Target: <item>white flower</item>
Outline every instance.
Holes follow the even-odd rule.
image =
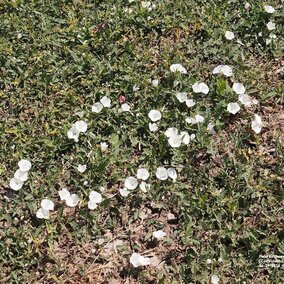
[[[168,172],[166,168],[161,166],[157,168],[156,173],[156,177],[160,180],[166,180],[168,177]]]
[[[188,132],[184,131],[183,130],[180,134],[181,139],[184,144],[188,145],[190,141],[190,134],[189,136]]]
[[[154,87],[157,87],[159,84],[159,80],[157,79],[153,79],[155,80],[151,80],[153,81],[151,82]]]
[[[99,192],[93,191],[91,191],[89,195],[88,208],[91,210],[95,209],[96,207],[97,209],[97,204],[102,202],[102,196]]]
[[[198,114],[195,116],[195,119],[196,123],[200,123],[204,121],[204,117]]]
[[[121,106],[121,111],[124,112],[129,112],[130,111],[130,107],[128,103],[123,103]]]
[[[259,134],[261,132],[262,124],[262,120],[260,116],[256,114],[254,115],[254,119],[251,124],[251,127],[255,133]]]
[[[119,190],[120,194],[124,197],[126,197],[130,194],[130,190],[129,192],[127,188],[120,188]]]
[[[54,210],[54,205],[53,201],[52,201],[48,199],[43,199],[41,202],[41,208],[48,211],[53,210]]]
[[[172,136],[178,135],[178,129],[174,127],[169,127],[171,128],[168,128],[165,132],[166,137],[170,138]]]
[[[148,113],[148,117],[152,120],[150,121],[155,122],[161,119],[161,112],[157,110],[152,110]]]
[[[165,237],[166,235],[166,233],[164,231],[160,230],[153,232],[153,237],[157,239],[161,239]]]
[[[194,92],[197,93],[201,93],[208,94],[209,92],[209,88],[205,83],[201,82],[203,83],[199,83],[197,82],[193,84],[192,87]]]
[[[275,23],[274,23],[271,21],[269,21],[266,26],[267,26],[268,30],[270,30],[270,31],[275,29],[276,27]]]
[[[23,182],[28,180],[28,172],[26,171],[21,171],[19,168],[14,174],[14,178],[15,178]]]
[[[140,188],[142,192],[145,192],[143,193],[147,192],[148,189],[150,189],[150,184],[145,183],[147,182],[142,181],[139,185],[139,189]]]
[[[195,139],[196,137],[196,135],[195,134],[191,134],[190,137],[190,139],[191,141]]]
[[[187,70],[180,64],[172,64],[170,67],[171,72],[179,72],[185,74],[187,73]]]
[[[87,130],[87,123],[85,121],[81,120],[74,123],[75,127],[75,128],[79,133],[83,132],[84,134]]]
[[[46,210],[42,208],[41,208],[39,209],[38,209],[36,213],[36,217],[40,219],[49,219],[49,214],[50,214],[49,210]]]
[[[16,191],[20,190],[23,186],[24,182],[16,178],[12,178],[10,181],[10,188]]]
[[[207,129],[208,133],[213,135],[217,133],[216,132],[214,129],[214,124],[213,123],[209,123],[207,127]]]
[[[83,184],[85,186],[89,185],[88,184],[88,181],[84,181]]]
[[[176,94],[176,99],[177,97],[178,101],[182,103],[186,101],[187,99],[187,93],[183,92],[179,92]]]
[[[150,263],[150,259],[146,257],[144,257],[141,255],[137,253],[133,253],[130,258],[130,261],[133,266],[136,267],[147,265],[151,264]]]
[[[101,142],[100,145],[102,153],[103,152],[107,151],[109,146],[106,142]]]
[[[192,99],[186,99],[186,104],[188,108],[189,106],[189,108],[194,106],[195,104],[194,100]]]
[[[158,129],[158,125],[155,123],[149,123],[149,130],[152,132],[156,132]]]
[[[140,89],[136,84],[135,86],[134,84],[133,89],[134,92],[140,90]]]
[[[142,1],[141,4],[142,7],[145,8],[150,8],[152,4],[151,2],[146,1]]]
[[[174,87],[178,86],[180,82],[176,80],[174,80],[173,85]]]
[[[171,167],[172,168],[170,168],[167,170],[168,176],[169,177],[174,180],[178,179],[177,178],[177,173],[175,169]]]
[[[227,106],[227,111],[231,113],[232,114],[236,114],[240,109],[240,107],[238,103],[229,103]]]
[[[69,198],[70,196],[70,192],[65,188],[61,189],[63,190],[58,191],[61,201],[66,201],[68,197]]]
[[[264,5],[264,8],[267,13],[272,14],[276,11],[275,10],[272,6],[268,5]]]
[[[219,277],[216,275],[212,275],[211,278],[211,284],[218,284],[219,282]]]
[[[244,94],[246,90],[243,84],[241,83],[234,83],[233,85],[233,89],[235,92],[235,93],[239,95],[240,94]]]
[[[80,199],[77,194],[71,194],[71,195],[67,197],[66,201],[66,205],[70,207],[74,207],[79,203]]]
[[[77,168],[77,170],[81,173],[85,172],[87,168],[87,165],[83,165],[79,164]]]
[[[99,113],[103,108],[103,107],[102,103],[98,102],[96,102],[92,107],[92,112]]]
[[[176,148],[181,146],[181,141],[182,143],[180,135],[173,135],[169,137],[168,142],[169,143],[171,147]]]
[[[124,185],[127,189],[132,190],[136,188],[138,184],[138,182],[136,178],[132,176],[128,177],[125,180]]]
[[[100,100],[101,103],[104,107],[109,108],[110,108],[111,104],[111,100],[106,96],[103,96]]]
[[[74,139],[75,142],[78,142],[79,140],[79,136],[80,132],[75,128],[75,125],[74,125],[67,131],[67,135],[69,139]]]
[[[248,107],[252,105],[252,104],[256,104],[257,102],[257,100],[251,99],[251,97],[249,95],[245,94],[241,94],[238,96],[238,100],[244,105]]]
[[[81,119],[84,115],[84,111],[82,111],[74,113],[79,116]]]
[[[190,124],[196,124],[196,122],[195,118],[194,118],[188,117],[190,118],[186,118],[185,121]]]
[[[226,31],[225,34],[226,39],[231,40],[235,38],[234,33],[230,31]]]
[[[22,172],[26,172],[30,170],[31,168],[31,162],[29,160],[23,159],[19,161],[18,164],[19,168]]]
[[[218,66],[214,68],[213,73],[214,74],[220,74],[220,73],[226,76],[227,77],[229,77],[233,75],[232,68],[230,66],[226,65],[218,65]]]
[[[137,171],[137,178],[145,181],[146,180],[148,179],[150,175],[148,170],[144,168],[139,168]]]
[[[212,261],[211,259],[207,259],[206,262],[207,265],[209,265],[213,262]]]

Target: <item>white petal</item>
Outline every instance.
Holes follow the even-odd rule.
[[[78,196],[79,195],[73,194],[72,194],[68,197],[67,197],[66,201],[66,205],[70,207],[74,207],[78,204],[80,200]]]
[[[209,87],[204,83],[199,83],[197,82],[193,84],[192,87],[193,91],[196,93],[201,93],[208,94],[209,92]]]
[[[205,118],[204,120],[204,117],[198,114],[195,116],[195,120],[197,124],[198,123],[204,122]]]
[[[142,181],[139,185],[139,187],[142,191],[142,192],[146,193],[149,188],[150,190],[150,184],[145,183],[147,182]]]
[[[157,110],[152,110],[148,113],[148,117],[152,120],[151,121],[155,122],[161,119],[161,112]]]
[[[83,132],[83,133],[87,131],[87,123],[85,121],[81,120],[79,122],[78,120],[75,124],[75,129],[79,132]]]
[[[98,113],[103,109],[103,105],[99,102],[95,103],[92,107],[92,112]]]
[[[139,168],[137,171],[137,178],[140,179],[144,180],[144,181],[148,179],[150,174],[149,175],[149,171],[147,169],[143,168]]]
[[[233,75],[232,69],[231,67],[227,65],[223,65],[221,69],[221,72],[227,77],[229,77]]]
[[[131,264],[135,267],[137,267],[145,265],[149,265],[150,263],[150,259],[142,256],[141,255],[137,253],[133,253],[130,258],[130,260]]]
[[[91,211],[92,210],[96,209],[98,205],[97,204],[96,202],[89,200],[88,203],[88,207]]]
[[[252,105],[252,99],[246,94],[240,94],[238,97],[238,99],[243,105],[248,106],[248,107]]]
[[[26,171],[22,171],[19,169],[15,172],[14,177],[15,178],[23,182],[28,180],[28,172]]]
[[[218,284],[219,282],[219,277],[216,275],[212,275],[211,278],[211,284]]]
[[[221,68],[222,70],[223,65],[219,65],[213,69],[213,74],[217,74],[221,73]]]
[[[176,148],[181,146],[181,141],[182,143],[180,135],[175,135],[171,136],[168,140],[168,144],[169,143],[171,147]]]
[[[69,199],[70,195],[70,192],[65,188],[61,189],[63,190],[58,191],[60,198],[62,201],[66,201],[68,197]]]
[[[189,144],[190,140],[190,135],[187,133],[189,132],[183,131],[180,133],[180,136],[182,140],[183,143],[187,145]]]
[[[41,208],[48,211],[50,210],[54,210],[54,204],[51,200],[47,199],[43,199],[41,202]]]
[[[156,132],[158,129],[158,125],[155,123],[149,123],[149,130],[152,132]]]
[[[178,135],[178,129],[174,127],[171,127],[167,129],[165,133],[166,137],[170,138],[172,136]]]
[[[229,31],[226,31],[225,35],[226,39],[231,40],[235,38],[233,37],[235,37],[233,32]]]
[[[189,107],[189,108],[194,106],[195,104],[194,100],[192,99],[187,99],[186,102],[187,107]]]
[[[30,170],[31,168],[31,162],[29,160],[23,159],[19,161],[18,164],[20,170],[24,172],[26,172]]]
[[[80,132],[76,130],[75,125],[74,125],[67,131],[67,135],[69,139],[74,139],[75,142],[78,142],[78,140]]]
[[[90,202],[91,201],[97,203],[101,203],[103,199],[102,200],[102,195],[100,193],[96,191],[91,191],[89,195]]]
[[[103,106],[107,108],[109,108],[111,105],[111,100],[106,96],[105,96],[101,98],[100,101]]]
[[[262,121],[260,116],[256,114],[254,115],[254,119],[251,124],[252,129],[255,133],[259,134],[261,132],[262,126]]]
[[[275,12],[275,10],[272,6],[268,5],[264,5],[264,8],[266,12],[271,14]]]
[[[14,178],[13,177],[10,181],[10,188],[16,191],[20,190],[22,187],[24,183],[24,182],[18,179]]]
[[[168,172],[166,168],[161,166],[162,167],[158,167],[156,171],[156,177],[160,180],[166,180],[168,177]]]
[[[138,182],[136,178],[131,176],[132,177],[127,177],[125,180],[125,181],[124,185],[127,189],[132,190],[136,188],[138,184]]]
[[[156,87],[159,85],[159,80],[158,79],[154,79],[153,81],[152,79],[152,84],[155,88]]]
[[[40,219],[49,219],[49,210],[46,210],[42,208],[40,208],[36,213],[36,217]]]
[[[213,134],[212,135],[216,134],[216,131],[214,129],[214,124],[213,123],[209,123],[207,127],[207,132],[208,130],[209,134]]]
[[[106,142],[101,142],[100,145],[102,153],[103,152],[107,151],[109,146],[108,145]]]
[[[229,103],[227,106],[227,111],[233,114],[236,114],[240,109],[240,107],[238,103]]]
[[[168,175],[171,179],[176,180],[177,178],[177,173],[175,169],[171,167],[170,169],[169,167],[168,171],[167,169]]]
[[[171,72],[179,72],[185,74],[187,73],[187,70],[180,64],[172,64],[170,67]]]
[[[166,235],[166,233],[164,231],[160,230],[153,232],[153,237],[157,239],[161,239],[165,237]]]
[[[87,165],[83,165],[79,164],[77,168],[77,170],[81,173],[85,172],[87,168]]]
[[[197,123],[195,119],[195,118],[188,117],[190,118],[186,118],[185,121],[190,124],[196,124]]]
[[[243,84],[239,83],[234,83],[233,86],[233,90],[234,90],[236,94],[244,94],[246,90]]]
[[[270,20],[267,24],[268,31],[269,30],[274,30],[276,27],[275,23],[274,23],[271,21]]]
[[[183,92],[179,92],[176,94],[176,99],[177,97],[178,101],[182,103],[186,101],[187,97],[187,93]]]
[[[125,103],[124,102],[121,106],[121,110],[124,112],[126,112],[130,111],[130,107],[129,104]]]
[[[119,190],[120,194],[124,197],[126,197],[130,194],[130,190],[129,192],[127,188],[120,188]]]

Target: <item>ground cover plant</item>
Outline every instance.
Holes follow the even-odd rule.
[[[0,283],[280,283],[284,283],[283,208],[284,103],[283,88],[283,1],[266,1],[170,0],[148,2],[135,0],[77,1],[47,1],[1,0],[0,5],[0,205]]]

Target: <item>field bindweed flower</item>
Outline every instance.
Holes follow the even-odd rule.
[[[207,266],[208,265],[212,264],[212,260],[211,259],[207,259],[206,262]]]
[[[160,230],[153,232],[153,237],[159,240],[165,237],[166,235],[166,233],[164,231]]]
[[[259,102],[255,99],[252,99],[249,95],[245,94],[240,94],[238,97],[239,102],[241,102],[244,106],[249,107],[254,104],[256,104]]]
[[[130,189],[128,190],[132,190],[134,189],[138,186],[138,182],[136,178],[132,176],[128,177],[125,180],[124,184],[125,188]]]
[[[232,114],[236,114],[240,109],[240,107],[238,103],[229,103],[227,106],[227,111]]]
[[[101,142],[100,144],[101,150],[102,152],[106,152],[108,149],[109,145],[105,142]]]
[[[157,168],[156,173],[156,177],[160,180],[166,180],[168,177],[168,172],[166,168],[162,166],[161,166]]]
[[[258,134],[261,132],[262,126],[262,120],[260,116],[256,114],[254,115],[254,119],[251,124],[251,127],[254,132]]]
[[[275,29],[276,28],[276,24],[274,22],[270,21],[269,21],[266,26],[267,26],[268,30],[270,30],[270,31]]]
[[[102,200],[102,196],[99,192],[95,191],[91,191],[89,195],[88,208],[91,210],[96,209],[99,203],[101,203],[103,199]]]
[[[155,122],[160,120],[162,116],[160,111],[156,110],[151,110],[148,114],[148,116],[152,122]]]
[[[28,180],[28,172],[26,171],[21,171],[19,168],[14,174],[14,178],[23,182]]]
[[[173,135],[169,137],[168,142],[172,148],[176,148],[180,147],[182,142],[181,137],[180,135]]]
[[[77,169],[80,173],[84,173],[86,171],[87,167],[87,165],[83,165],[79,164],[77,168]]]
[[[151,10],[156,8],[156,5],[148,1],[142,1],[141,4],[142,7],[146,9],[148,9],[148,11],[153,11]]]
[[[184,143],[186,145],[188,145],[190,142],[190,135],[187,133],[189,132],[183,131],[180,133],[180,136],[183,144]]]
[[[66,205],[70,207],[74,207],[79,203],[80,199],[78,196],[79,195],[74,194],[70,194],[70,192],[65,188],[64,188],[58,192],[61,200],[66,202]]]
[[[49,219],[50,212],[48,211],[50,210],[46,210],[42,208],[39,208],[36,213],[36,217],[40,219]]]
[[[155,79],[151,81],[152,85],[155,87],[157,87],[159,84],[159,80],[157,79]]]
[[[243,84],[241,83],[234,83],[232,89],[233,87],[234,92],[239,95],[242,94],[244,94],[246,90]]]
[[[31,163],[30,161],[25,159],[21,159],[18,163],[18,164],[20,171],[24,172],[28,172],[31,168]]]
[[[230,31],[226,31],[225,34],[226,39],[229,40],[233,40],[235,37],[234,33]]]
[[[195,124],[204,122],[205,118],[204,120],[204,117],[198,114],[196,115],[195,116],[195,117],[186,118],[185,121],[190,124]]]
[[[187,70],[180,64],[172,64],[170,67],[170,71],[174,73],[177,72],[179,72],[183,74],[187,74]]]
[[[36,213],[36,217],[40,219],[49,219],[50,211],[53,211],[54,209],[54,204],[51,200],[47,199],[43,199],[41,202],[41,207]]]
[[[186,102],[187,98],[187,93],[183,92],[179,92],[176,94],[176,98],[177,98],[179,102],[184,103],[182,102]]]
[[[152,132],[156,132],[158,129],[158,125],[155,123],[149,123],[149,130]]]
[[[166,137],[170,138],[171,136],[178,135],[178,129],[174,127],[169,127],[171,128],[168,128],[165,132]]]
[[[110,108],[111,106],[111,101],[107,96],[103,96],[100,100],[100,103],[104,106],[102,107]]]
[[[121,188],[120,187],[119,192],[123,197],[127,197],[130,193],[130,191],[126,188]]]
[[[97,102],[92,106],[92,112],[98,113],[101,112],[104,106],[101,104],[103,103]]]
[[[226,76],[227,77],[229,77],[233,75],[232,68],[230,66],[226,65],[218,65],[218,66],[214,68],[213,73],[214,74],[222,74]]]
[[[139,168],[137,171],[137,178],[142,180],[144,181],[148,179],[150,175],[148,170],[144,168]]]
[[[192,87],[192,88],[195,93],[201,93],[208,94],[209,92],[209,88],[206,84],[202,82],[202,83],[197,82],[193,84]]]
[[[12,178],[10,181],[9,185],[11,189],[15,190],[16,191],[20,190],[23,187],[24,183],[24,182],[16,178]]]
[[[142,192],[146,193],[150,188],[150,184],[149,184],[144,181],[143,181],[139,184],[139,188],[140,188]]]
[[[135,268],[141,266],[149,265],[150,263],[150,258],[146,257],[143,257],[141,254],[137,253],[133,253],[130,258],[130,262]]]
[[[130,111],[130,107],[128,103],[123,103],[121,106],[121,111],[124,112],[129,112]]]
[[[186,104],[188,108],[189,106],[189,108],[194,106],[195,104],[194,100],[192,99],[186,99]]]
[[[133,89],[134,92],[138,91],[139,90],[140,90],[139,86],[135,85],[134,85],[132,89]]]
[[[216,134],[216,131],[214,129],[214,124],[213,123],[209,123],[207,127],[207,129],[208,133],[212,135]]]
[[[210,283],[213,284],[219,284],[219,277],[217,275],[213,275],[212,274]]]
[[[69,130],[68,129],[67,135],[69,139],[74,139],[75,142],[78,142],[80,133],[83,133],[87,131],[87,123],[84,121],[80,120],[80,121],[75,122]]]
[[[169,177],[173,180],[175,181],[177,178],[177,173],[175,169],[171,167],[167,169],[168,177]]]
[[[274,7],[273,7],[269,5],[264,5],[264,9],[267,13],[272,14],[276,11],[275,10]]]

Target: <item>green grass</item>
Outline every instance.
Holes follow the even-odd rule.
[[[283,183],[284,177],[283,110],[283,3],[276,1],[268,2],[277,9],[272,16],[263,11],[263,1],[251,1],[252,8],[245,10],[245,1],[156,1],[157,8],[151,11],[142,8],[139,2],[117,1],[2,1],[0,5],[0,276],[1,283],[210,283],[211,274],[219,275],[220,283],[284,283],[283,269],[257,268],[259,255],[284,255],[283,238]],[[151,188],[147,194],[138,189],[124,199],[117,192],[127,176],[134,175],[141,164],[150,171]],[[248,111],[243,108],[236,116],[230,115],[226,109],[228,103],[237,100],[231,88],[233,81],[243,83],[251,96],[259,100],[259,104]],[[9,182],[21,158],[30,159],[33,164],[29,179],[17,193],[9,188]],[[169,146],[164,132],[170,125],[197,135],[196,140],[175,150]],[[67,138],[67,131],[78,119],[77,111],[84,111],[83,119],[88,123],[88,129],[77,144]],[[134,269],[128,261],[134,251],[160,259],[164,264]],[[175,183],[158,181],[155,175],[156,167],[169,164],[178,170],[178,178]],[[78,194],[83,201],[75,208],[67,208],[59,199],[58,192],[63,186]],[[56,206],[50,220],[42,221],[35,217],[42,198],[51,198]],[[163,110],[158,133],[149,133],[147,113],[152,109]],[[104,202],[92,212],[86,207],[90,190],[102,191]],[[106,94],[112,99],[112,107],[97,114],[91,112],[91,105]],[[197,102],[191,110],[178,102],[175,96],[176,91],[187,91]],[[233,79],[212,75],[213,68],[220,64],[227,64],[233,67]],[[259,136],[251,131],[250,124],[253,113],[259,113],[265,123]],[[210,89],[209,95],[193,94],[191,86],[196,81],[206,82]],[[190,126],[185,123],[185,118],[196,113],[203,114],[206,123]],[[269,36],[266,24],[271,18],[276,24],[276,40],[267,45],[266,40]],[[188,71],[188,75],[172,74],[168,69],[172,63],[181,63]],[[119,113],[119,95],[124,95],[131,106],[131,112]],[[152,240],[152,231],[164,229],[168,236],[158,243]],[[215,124],[216,136],[209,135],[205,127],[211,119]],[[227,29],[233,31],[237,37],[232,41],[225,40],[224,34]],[[82,174],[77,171],[77,164],[87,164],[88,170]],[[103,140],[110,145],[108,152],[101,152],[100,144]],[[149,79],[160,79],[160,84],[155,89]],[[110,245],[115,241],[121,242],[115,250]],[[178,80],[180,84],[173,88],[173,80]],[[206,265],[206,259],[212,259],[212,265]],[[174,220],[169,220],[168,213],[174,214]],[[141,89],[133,91],[135,85]]]

